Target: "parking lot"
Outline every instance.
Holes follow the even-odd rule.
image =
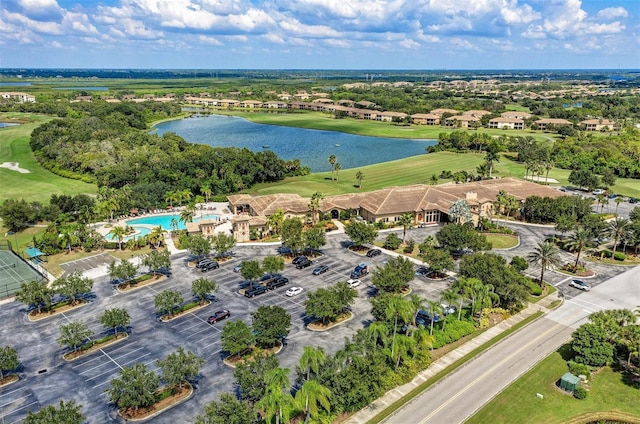
[[[308,293],[320,287],[327,287],[339,281],[346,281],[354,267],[361,262],[366,262],[373,269],[390,258],[386,253],[371,258],[348,251],[346,235],[334,235],[329,237],[322,256],[313,259],[313,265],[300,271],[289,263],[281,274],[289,279],[289,284],[250,299],[239,293],[242,277],[232,269],[243,260],[259,260],[276,253],[277,246],[238,246],[233,259],[206,273],[187,265],[186,254],[172,258],[172,276],[161,282],[126,293],[117,292],[106,276],[96,278],[90,305],[38,322],[28,322],[24,305],[14,302],[2,306],[3,325],[0,329],[0,340],[17,349],[21,360],[20,381],[0,389],[0,418],[7,424],[20,422],[30,409],[34,411],[62,399],[75,401],[82,406],[89,423],[122,422],[104,392],[122,368],[139,362],[156,371],[156,360],[162,359],[181,346],[206,360],[195,386],[196,390],[192,399],[148,421],[152,423],[193,422],[206,403],[216,399],[221,392],[233,391],[233,370],[222,363],[220,337],[225,321],[211,325],[205,320],[218,309],[231,310],[230,320],[242,320],[250,324],[252,312],[262,305],[280,305],[292,315],[292,327],[284,349],[278,356],[281,366],[294,370],[305,345],[321,346],[329,353],[334,353],[343,346],[345,337],[349,337],[371,321],[369,297],[375,293],[370,274],[361,278],[363,284],[356,288],[358,296],[352,308],[355,318],[326,332],[313,332],[305,329],[304,301]],[[124,307],[131,315],[130,337],[123,341],[71,362],[61,359],[65,350],[56,343],[60,325],[82,319],[98,335],[106,332],[98,320],[106,308]],[[160,322],[154,307],[154,297],[163,290],[171,288],[180,291],[186,301],[192,299],[191,281],[203,276],[214,279],[220,287],[213,304],[166,323]],[[534,244],[552,229],[518,225],[517,230],[521,235],[521,246],[501,253],[508,258],[514,255],[526,256]],[[450,280],[433,281],[422,277],[417,277],[410,285],[414,293],[431,300],[439,300],[439,293],[446,288]],[[568,276],[548,271],[545,277],[570,297],[580,295],[580,291],[568,287]],[[599,266],[596,277],[587,281],[594,285],[622,271],[621,267]],[[420,243],[429,234],[434,235],[438,227],[411,229],[407,235]],[[292,286],[303,286],[303,292],[292,298],[284,293]],[[314,267],[321,264],[328,265],[328,271],[320,275],[311,275]],[[533,268],[527,271],[534,276],[538,271]]]

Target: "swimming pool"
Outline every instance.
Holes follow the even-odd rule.
[[[134,227],[141,225],[154,227],[161,226],[163,230],[168,231],[172,230],[171,223],[174,218],[178,223],[178,229],[187,229],[184,223],[180,221],[180,214],[173,214],[171,215],[159,215],[143,217],[125,221],[127,225]],[[206,214],[204,215],[194,217],[193,221],[197,222],[204,219],[210,219],[219,220],[220,216],[213,214]]]

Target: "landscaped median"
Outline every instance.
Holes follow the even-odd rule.
[[[122,293],[127,292],[134,290],[153,284],[163,281],[168,277],[162,274],[145,274],[117,285],[117,290]]]
[[[151,406],[136,408],[122,408],[117,411],[119,415],[128,421],[144,421],[156,416],[169,409],[189,399],[192,395],[194,390],[191,384],[184,382],[182,386],[164,387],[153,394],[157,400]]]
[[[64,353],[63,358],[67,361],[72,361],[84,356],[100,350],[108,346],[115,344],[128,338],[128,333],[123,332],[116,335],[111,334],[104,337],[96,340],[90,341],[81,346],[77,349],[70,352]]]
[[[182,306],[177,310],[173,311],[172,313],[161,316],[160,319],[163,322],[168,322],[208,306],[212,303],[211,300],[207,300],[203,301],[198,301],[190,302]]]

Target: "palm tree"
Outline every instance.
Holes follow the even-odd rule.
[[[184,200],[189,201],[193,196],[192,192],[188,189],[186,189],[179,191],[177,194],[179,201],[180,207],[183,199]]]
[[[616,205],[615,213],[617,216],[617,212],[619,205],[619,204],[624,202],[624,198],[621,196],[617,196],[614,201],[615,201]]]
[[[337,159],[335,155],[331,154],[329,157],[328,161],[332,168],[332,180],[334,179],[333,176]]]
[[[169,202],[171,207],[173,207],[173,202],[177,202],[179,199],[179,197],[178,192],[174,191],[170,191],[165,194],[165,201]]]
[[[331,392],[328,388],[322,385],[318,382],[314,380],[307,380],[302,386],[295,396],[295,401],[306,413],[304,424],[306,424],[313,415],[314,419],[318,414],[319,406],[322,406],[325,410],[330,411],[330,406],[329,399]]]
[[[482,311],[485,306],[485,300],[488,299],[491,301],[490,305],[493,306],[494,302],[499,301],[499,296],[495,292],[495,287],[491,284],[483,284],[478,287],[477,293],[478,302],[480,310],[480,316],[482,316]]]
[[[583,250],[588,247],[592,245],[592,232],[583,227],[579,226],[573,233],[569,235],[565,241],[565,245],[568,249],[576,252],[576,260],[574,266],[574,270],[576,270],[579,262],[580,256]]]
[[[64,248],[67,248],[69,253],[71,253],[73,245],[79,243],[80,239],[76,234],[76,230],[74,224],[70,225],[64,225],[60,230],[59,239],[60,237],[60,242]]]
[[[428,332],[425,328],[419,327],[412,335],[416,342],[416,347],[421,348],[428,348],[432,349],[435,338],[431,335]]]
[[[411,294],[408,299],[411,303],[414,309],[412,324],[417,327],[416,320],[418,313],[421,309],[425,309],[427,306],[426,300],[415,294]]]
[[[411,320],[414,313],[414,309],[412,303],[399,296],[392,296],[389,300],[389,302],[385,311],[385,315],[387,319],[394,318],[391,356],[394,357],[393,348],[397,330],[398,318],[402,318],[403,322],[407,323]]]
[[[462,296],[458,293],[456,289],[452,288],[449,288],[440,293],[440,300],[446,304],[447,305],[457,305],[460,300]],[[457,319],[460,319],[460,315],[459,318]],[[461,305],[460,308],[461,310]],[[444,330],[444,325],[443,328]]]
[[[547,269],[551,269],[557,266],[561,265],[561,259],[558,247],[553,243],[549,241],[539,242],[537,247],[527,255],[528,262],[541,266],[541,271],[539,283],[542,288],[544,283],[543,280],[544,274]]]
[[[312,221],[315,226],[316,223],[316,216],[320,206],[319,207],[320,202],[323,198],[322,193],[321,195],[318,191],[311,196],[310,203],[308,204],[308,208],[311,213],[312,217]]]
[[[265,416],[264,418],[267,423],[271,423],[271,421],[275,416],[275,423],[288,423],[293,409],[294,400],[290,393],[284,393],[282,389],[275,385],[268,385],[263,397],[256,403],[256,407],[260,409],[264,412]]]
[[[180,216],[179,220],[180,222],[184,222],[184,224],[192,222],[195,215],[195,207],[192,205],[188,205],[187,207],[180,212]]]
[[[384,348],[387,342],[387,338],[389,333],[389,329],[386,323],[379,321],[374,321],[367,327],[366,332],[370,337],[373,343],[374,351],[378,343],[379,340]]]
[[[172,231],[177,231],[179,227],[179,225],[178,220],[174,217],[173,219],[172,217],[170,224]]]
[[[625,238],[631,230],[631,222],[625,218],[618,217],[611,221],[610,221],[607,229],[607,233],[614,238],[614,242],[613,251],[615,254],[617,245],[619,240]]]
[[[336,181],[340,180],[339,179],[339,171],[341,170],[341,166],[340,163],[335,162],[337,163],[334,166],[335,171],[336,175]]]
[[[156,226],[158,227],[154,227],[152,231],[147,235],[147,239],[149,243],[150,243],[157,249],[160,245],[161,244],[163,239],[164,239],[164,231],[161,226]]]
[[[205,200],[208,204],[211,194],[212,196],[212,191],[211,187],[207,185],[202,185],[204,186],[200,187],[200,192],[205,196]]]
[[[498,162],[500,158],[498,154],[498,152],[493,149],[488,149],[485,156],[485,161],[489,167],[489,178],[493,178],[492,177],[493,166],[494,162]]]
[[[400,216],[399,223],[403,228],[403,235],[402,242],[404,245],[405,241],[407,228],[413,223],[413,217],[411,213],[405,213]]]
[[[433,333],[434,323],[436,315],[442,314],[443,313],[443,309],[439,302],[438,301],[428,300],[427,302],[430,315],[431,319],[430,326],[430,335],[434,334]]]
[[[320,347],[315,348],[311,346],[304,346],[302,355],[300,359],[299,365],[302,370],[306,370],[306,379],[308,382],[312,370],[316,375],[317,374],[321,365],[325,362],[326,357],[323,349]]]
[[[284,218],[284,212],[282,208],[279,208],[272,214],[267,218],[267,224],[268,226],[274,234],[279,234],[281,228],[283,224]]]
[[[358,171],[355,176],[358,182],[359,188],[360,190],[362,187],[362,180],[364,179],[364,175],[362,171]]]
[[[391,359],[395,362],[395,370],[397,371],[399,367],[401,359],[405,358],[414,353],[416,349],[416,341],[414,338],[403,335],[399,335],[396,339],[393,348],[397,357]]]
[[[124,238],[128,233],[128,229],[124,227],[115,225],[108,234],[112,236],[113,238],[117,239],[119,246],[119,250],[122,250],[122,243]]]

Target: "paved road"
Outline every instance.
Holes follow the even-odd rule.
[[[636,267],[626,272],[618,275],[599,285],[590,291],[566,300],[561,307],[538,320],[503,341],[470,362],[465,366],[445,378],[418,397],[411,403],[386,420],[388,424],[462,423],[486,403],[525,372],[568,340],[575,328],[585,322],[588,315],[598,310],[626,308],[633,309],[640,305],[640,267]]]

